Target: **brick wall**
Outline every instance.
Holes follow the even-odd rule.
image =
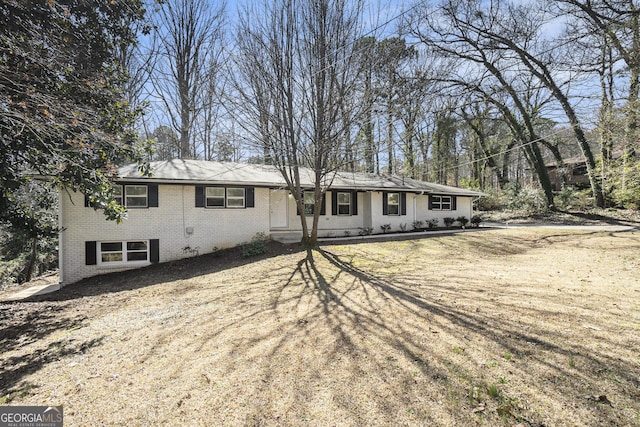
[[[85,242],[145,240],[159,239],[159,262],[181,259],[198,253],[203,254],[249,241],[259,232],[269,235],[270,227],[270,190],[265,188],[254,188],[255,207],[239,209],[208,209],[195,206],[195,185],[158,185],[158,207],[129,209],[127,219],[121,224],[106,220],[102,213],[84,205],[84,194],[61,192],[60,203],[60,225],[61,229],[59,246],[61,283],[65,285],[84,278],[115,271],[137,268],[148,263],[86,265]],[[366,227],[370,221],[374,233],[381,233],[380,224],[391,224],[391,231],[398,231],[402,223],[410,230],[414,221],[438,218],[442,227],[442,218],[464,216],[470,219],[472,214],[472,197],[457,197],[457,211],[438,211],[428,210],[428,196],[408,193],[406,197],[406,216],[382,215],[382,192],[358,192],[358,214],[350,216],[331,215],[332,210],[330,193],[326,201],[326,215],[320,217],[319,236],[343,236],[347,230],[351,235],[357,235],[360,227]],[[301,231],[301,226],[293,198],[287,197],[287,226],[272,231]],[[286,190],[271,190],[273,198],[276,192],[286,192]]]
[[[60,253],[61,283],[65,285],[93,275],[139,267],[143,264],[119,265],[85,265],[85,241],[114,241],[159,239],[159,261],[163,262],[188,257],[197,251],[201,254],[211,252],[216,248],[230,247],[250,240],[259,232],[269,233],[269,189],[255,188],[255,207],[239,209],[208,209],[195,207],[195,185],[158,185],[158,207],[128,209],[128,218],[120,224],[112,221],[107,221],[102,213],[84,205],[84,194],[62,192],[60,199],[60,224],[61,228],[59,249]]]

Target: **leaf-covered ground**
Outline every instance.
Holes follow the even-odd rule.
[[[640,232],[575,231],[544,229],[511,229],[469,232],[407,240],[327,245],[309,255],[293,247],[270,245],[270,256],[245,260],[235,251],[88,280],[32,301],[0,304],[0,405],[64,405],[65,425],[409,425],[632,426],[640,423]]]

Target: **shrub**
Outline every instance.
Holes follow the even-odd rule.
[[[373,229],[372,227],[358,227],[360,231],[359,230],[359,235],[362,236],[372,235]]]
[[[570,209],[572,206],[574,201],[577,197],[577,191],[573,187],[569,186],[563,185],[561,190],[556,194],[557,204],[561,206],[564,209]]]
[[[251,242],[247,243],[242,246],[242,257],[248,257],[260,255],[266,253],[266,242],[269,240],[265,233],[259,232],[252,238]]]
[[[439,224],[439,220],[436,218],[432,218],[427,221],[427,225],[429,229],[437,228]]]
[[[621,163],[617,169],[617,173],[614,179],[614,186],[611,194],[616,205],[629,209],[640,209],[640,161],[626,155],[626,161],[621,160]]]
[[[21,271],[22,271],[26,262],[23,258],[18,258],[6,261],[2,260],[0,262],[0,291],[5,286],[13,285],[17,281]]]
[[[470,221],[470,222],[472,226],[477,228],[480,224],[482,221],[482,217],[479,215],[473,215]]]
[[[390,231],[391,227],[391,225],[389,224],[384,224],[379,227],[382,229],[383,233],[386,233]]]
[[[455,221],[455,219],[451,217],[445,217],[443,220],[446,227],[450,227]]]
[[[32,240],[27,233],[19,229],[11,229],[5,225],[0,225],[0,289],[5,285],[10,285],[24,283],[27,279],[27,270],[32,256],[31,251]],[[37,252],[33,264],[32,278],[51,270],[56,269],[58,260],[57,253],[57,237],[44,237],[37,240]]]
[[[423,228],[423,221],[417,220],[419,221],[414,221],[412,224],[413,229],[415,230],[419,230]]]
[[[497,189],[489,188],[491,189],[484,190],[485,196],[479,198],[476,202],[475,208],[481,211],[491,211],[504,209],[506,200],[502,191]]]
[[[182,250],[184,254],[188,254],[190,256],[198,256],[199,254],[199,246],[193,248],[189,246],[186,246],[182,248]]]
[[[346,237],[350,237],[351,235],[351,231],[349,230],[345,230],[344,232],[344,236]]]
[[[468,224],[469,220],[464,216],[460,216],[456,218],[456,220],[463,228]]]
[[[523,187],[516,183],[511,183],[505,186],[505,194],[507,198],[506,207],[511,210],[522,211],[529,213],[541,213],[547,210],[545,197],[543,191],[540,189],[532,187]]]
[[[400,226],[399,225],[401,231],[404,232],[407,230],[407,224],[405,223],[401,223]]]

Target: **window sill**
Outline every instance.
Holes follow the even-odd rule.
[[[105,263],[97,264],[97,268],[103,270],[118,269],[124,267],[141,267],[151,265],[151,261],[132,261],[130,262],[121,262]]]

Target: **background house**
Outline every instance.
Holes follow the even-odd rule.
[[[190,160],[171,160],[152,163],[153,177],[142,177],[135,164],[120,168],[116,198],[128,209],[128,218],[120,224],[106,220],[102,213],[91,208],[83,193],[62,193],[60,200],[60,275],[62,284],[68,284],[84,278],[113,271],[124,270],[210,252],[249,241],[259,232],[277,239],[301,240],[302,234],[298,210],[279,172],[272,166]],[[404,227],[410,230],[414,221],[438,220],[441,226],[445,217],[472,217],[472,200],[482,194],[473,191],[398,177],[340,172],[334,178],[325,194],[319,227],[319,237],[357,235],[361,229],[371,228],[374,233],[382,232],[380,225],[389,224],[394,231]],[[312,172],[302,169],[303,185],[313,188]],[[312,198],[304,212],[311,215]]]

